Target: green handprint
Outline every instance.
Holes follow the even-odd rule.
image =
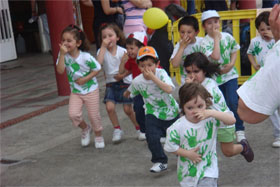
[[[197,130],[196,129],[194,133],[194,129],[192,127],[191,129],[191,135],[190,133],[187,129],[187,137],[185,134],[184,136],[188,141],[189,146],[191,147],[195,147],[198,143],[198,141],[196,139],[197,134]]]
[[[85,91],[87,89],[88,92],[89,90],[92,85],[96,85],[96,82],[93,80],[89,80],[89,81],[85,83],[82,87]]]
[[[178,181],[181,182],[183,179],[183,166],[179,166],[177,174]]]
[[[89,67],[91,69],[95,69],[97,67],[94,61],[91,59],[91,61],[86,61],[86,63]]]
[[[204,155],[208,147],[207,143],[206,145],[202,146],[198,152],[198,154],[200,154],[202,158],[203,161],[204,159],[203,155]]]
[[[213,152],[209,152],[206,156],[207,157],[205,157],[207,162],[206,167],[210,167],[212,162],[212,158]]]
[[[214,103],[217,104],[220,100],[222,96],[218,94],[220,93],[216,92],[216,91],[213,87],[213,95]]]
[[[186,176],[195,177],[197,173],[197,171],[196,164],[192,164],[192,162],[188,160],[187,159],[188,163],[188,174],[185,175],[186,178]]]
[[[153,107],[150,103],[146,103],[145,106],[146,106],[147,114],[153,114],[155,112]]]
[[[172,130],[170,133],[170,140],[168,141],[172,142],[176,143],[174,144],[180,145],[180,138],[179,134],[176,130]]]
[[[210,140],[212,138],[213,130],[213,122],[211,121],[207,122],[206,121],[206,125],[205,128],[207,132],[207,135],[206,140]]]

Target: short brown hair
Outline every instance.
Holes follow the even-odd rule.
[[[211,106],[212,104],[212,100],[211,102],[212,97],[210,93],[200,84],[198,83],[194,83],[194,82],[192,83],[185,83],[179,90],[179,105],[183,115],[184,113],[185,115],[183,108],[185,104],[186,103],[194,98],[196,98],[199,96],[206,102],[206,106],[207,108]]]

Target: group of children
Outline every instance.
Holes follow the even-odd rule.
[[[88,48],[84,32],[76,26],[71,25],[64,29],[61,36],[60,52],[57,62],[57,71],[62,74],[66,68],[71,91],[69,106],[69,115],[74,125],[82,129],[81,146],[88,146],[90,142],[90,134],[93,129],[95,136],[95,148],[105,148],[99,109],[99,91],[96,77],[102,66],[105,73],[106,85],[104,100],[107,112],[114,129],[112,141],[116,143],[121,141],[123,133],[116,112],[116,104],[123,104],[124,112],[130,119],[138,133],[138,140],[147,140],[149,150],[152,154],[152,163],[151,172],[160,172],[167,169],[168,158],[163,150],[178,155],[178,180],[182,186],[217,186],[218,170],[216,148],[216,139],[221,143],[221,150],[225,156],[233,156],[241,153],[248,162],[254,161],[254,154],[244,134],[244,126],[237,113],[238,98],[236,93],[238,73],[234,66],[239,46],[230,34],[219,31],[220,25],[219,15],[216,11],[210,10],[202,13],[202,24],[207,34],[204,38],[197,37],[199,30],[197,18],[190,16],[186,16],[181,19],[178,27],[181,39],[176,45],[170,60],[174,67],[180,67],[183,85],[179,90],[179,105],[172,94],[175,88],[171,79],[164,69],[160,68],[160,62],[157,53],[153,47],[147,46],[147,38],[143,33],[137,32],[130,34],[126,40],[126,49],[121,46],[125,39],[121,30],[114,24],[103,24],[100,29],[100,36],[101,46],[97,53],[97,60],[84,50]],[[86,105],[91,125],[86,124],[82,118],[82,104]],[[163,137],[167,137],[164,146],[161,144]],[[236,136],[237,134],[237,143],[234,143]]]

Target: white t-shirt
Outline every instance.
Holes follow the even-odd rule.
[[[211,95],[212,97],[212,105],[209,107],[211,108],[218,111],[224,112],[228,112],[233,114],[228,107],[226,103],[225,99],[216,82],[216,81],[210,78],[206,77],[202,83],[201,83],[207,90]],[[225,125],[222,121],[219,127],[220,128],[231,128],[236,126],[234,125]]]
[[[180,65],[180,71],[181,79],[181,83],[184,83],[185,81],[186,76],[186,72],[183,66],[185,58],[186,58],[186,56],[195,52],[199,52],[201,51],[200,48],[200,44],[203,38],[201,37],[196,37],[196,42],[192,44],[190,44],[185,48],[183,53],[182,58]],[[173,59],[177,53],[179,49],[180,45],[180,42],[178,42],[175,46],[172,54],[170,59]]]
[[[243,100],[247,107],[256,112],[261,113],[265,115],[272,115],[276,109],[280,106],[280,39],[267,54],[265,61],[265,65],[252,77],[243,84],[237,91],[239,97]]]
[[[231,52],[232,53],[233,53],[240,49],[239,45],[233,37],[233,36],[228,33],[222,32],[221,31],[220,49],[220,59],[217,61],[215,61],[210,58],[211,61],[220,64],[220,67],[224,67],[223,66],[230,63]],[[205,54],[206,56],[210,57],[213,51],[214,47],[214,40],[208,35],[206,35],[203,39],[201,43],[201,52]],[[226,82],[235,78],[238,78],[238,74],[237,70],[234,66],[228,73],[213,77],[213,78],[218,84],[219,85],[226,83]]]
[[[101,67],[97,60],[91,55],[87,52],[85,52],[79,51],[79,56],[75,59],[67,53],[65,56],[65,64],[67,75],[71,90],[72,93],[85,94],[87,94],[93,91],[98,88],[98,83],[96,77],[94,77],[86,83],[84,85],[80,85],[75,82],[78,78],[84,77],[88,75],[91,71],[98,71],[102,68]],[[56,64],[58,64],[58,61],[60,54],[58,54],[58,58]]]
[[[106,83],[118,82],[117,81],[117,80],[113,77],[119,73],[119,66],[121,62],[121,59],[126,51],[126,49],[120,46],[117,46],[117,49],[116,54],[114,57],[106,48],[106,51],[104,55],[104,60],[103,67],[105,74],[106,79]],[[130,75],[123,79],[124,83],[130,84],[132,80],[132,76]],[[97,56],[99,54],[100,50],[100,48],[97,52]]]
[[[250,43],[249,47],[247,51],[247,54],[250,54],[256,57],[257,62],[260,66],[264,66],[264,60],[267,53],[272,48],[275,43],[275,41],[276,40],[272,39],[268,42],[260,37],[262,36],[258,36],[254,38],[253,38]]]
[[[195,164],[187,158],[178,156],[177,163],[177,175],[181,186],[196,186],[199,180],[203,178],[203,177],[218,178],[218,161],[216,151],[217,125],[216,119],[212,118],[208,118],[199,122],[195,124],[187,120],[185,116],[182,116],[174,123],[167,129],[167,134],[166,141],[164,146],[164,150],[168,152],[174,152],[181,148],[188,150],[198,147],[200,148],[198,152],[201,155],[202,161],[197,164]]]
[[[151,80],[146,80],[143,76],[143,74],[140,74],[134,79],[128,89],[131,93],[131,97],[135,97],[136,95],[141,94],[143,98],[144,102],[145,114],[151,114],[155,116],[157,118],[163,120],[171,120],[178,116],[179,112],[179,108],[177,103],[175,99],[173,98],[172,94],[169,94],[165,92],[160,88]],[[171,79],[168,75],[164,69],[160,69],[156,68],[155,76],[161,80],[162,81],[169,85],[174,89],[175,87]]]

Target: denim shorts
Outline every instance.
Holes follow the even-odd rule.
[[[120,82],[107,83],[106,85],[105,96],[103,102],[106,103],[108,101],[110,101],[116,104],[132,104],[133,102],[133,101],[130,97],[129,99],[124,97],[123,94],[127,89],[130,86],[122,81],[118,81]]]

